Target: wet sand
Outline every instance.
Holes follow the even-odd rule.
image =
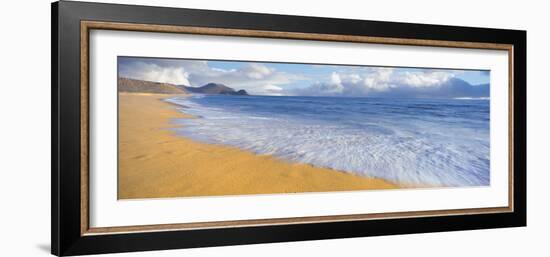
[[[397,186],[381,179],[363,177],[329,169],[316,167],[307,164],[291,163],[270,156],[258,155],[232,147],[201,143],[176,135],[171,128],[176,127],[170,121],[175,118],[194,118],[178,111],[175,106],[161,100],[169,95],[155,94],[119,93],[119,184],[118,199],[162,198],[168,197],[207,196],[312,192],[342,191],[397,188]]]

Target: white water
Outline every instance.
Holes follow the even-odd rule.
[[[166,101],[184,106],[181,111],[200,117],[196,119],[178,119],[176,123],[184,125],[177,129],[179,134],[204,142],[232,146],[259,154],[273,155],[287,161],[305,163],[360,175],[385,179],[400,184],[435,186],[489,186],[489,142],[488,121],[474,113],[479,104],[468,106],[461,105],[442,107],[433,112],[431,108],[437,108],[443,104],[420,102],[410,100],[379,106],[386,100],[378,100],[375,105],[360,99],[347,100],[331,99],[315,103],[316,99],[276,98],[205,96],[204,99],[195,98],[173,98]],[[456,100],[462,104],[466,100]],[[450,113],[448,117],[440,114]]]

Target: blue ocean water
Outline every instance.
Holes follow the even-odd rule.
[[[453,99],[406,99],[331,97],[249,96],[194,95],[190,97],[173,97],[166,101],[182,106],[181,111],[197,116],[199,119],[177,119],[177,123],[183,125],[176,129],[180,135],[207,143],[227,145],[260,154],[273,155],[284,160],[309,164],[364,176],[380,178],[405,185],[440,186],[488,186],[490,182],[489,167],[490,163],[489,100]]]

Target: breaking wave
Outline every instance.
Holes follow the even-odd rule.
[[[433,186],[488,186],[490,181],[489,166],[489,102],[464,99],[390,99],[335,97],[297,97],[200,95],[188,97],[176,97],[165,100],[182,106],[181,111],[194,115],[198,119],[176,119],[177,123],[183,125],[176,129],[179,134],[202,142],[232,146],[258,154],[275,156],[286,161],[304,163],[369,177],[381,178],[399,184]]]

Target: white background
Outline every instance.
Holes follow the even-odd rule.
[[[192,0],[188,1],[154,1],[157,4],[195,8],[364,19],[487,27],[528,29],[528,187],[528,227],[470,231],[300,242],[238,246],[120,254],[116,256],[328,256],[340,255],[351,256],[478,256],[548,256],[550,251],[547,247],[550,225],[550,209],[548,197],[550,193],[550,167],[548,163],[550,120],[548,113],[550,109],[547,64],[550,54],[550,36],[546,24],[550,22],[544,1],[473,1],[469,0],[453,1],[399,1],[395,0],[369,1],[340,0],[336,1],[301,1],[289,0],[267,1],[247,1],[243,0],[221,1]],[[0,17],[2,29],[0,53],[1,63],[0,122],[0,193],[2,208],[0,215],[0,256],[47,256],[49,251],[50,221],[50,55],[50,0],[11,1],[3,6]],[[148,4],[152,1],[119,1],[112,2]]]

